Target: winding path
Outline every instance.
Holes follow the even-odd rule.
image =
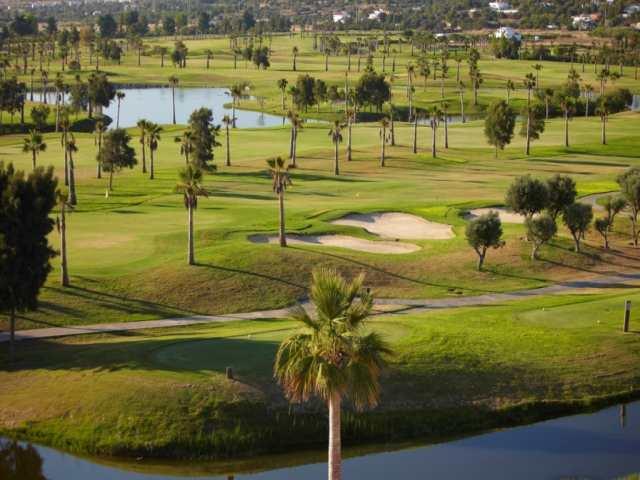
[[[622,286],[630,286],[635,282],[640,282],[640,273],[628,273],[583,280],[564,282],[545,287],[501,293],[492,293],[475,296],[450,298],[426,299],[390,299],[380,298],[375,301],[379,315],[399,315],[423,312],[432,310],[485,305],[589,289]],[[16,332],[16,341],[33,340],[89,334],[119,332],[157,328],[163,328],[201,324],[230,322],[240,320],[283,318],[288,317],[291,311],[287,308],[222,315],[185,317],[132,322],[95,324],[91,325],[54,327],[38,329],[20,330]],[[0,332],[0,343],[9,341],[9,332]],[[309,302],[302,305],[309,309]]]

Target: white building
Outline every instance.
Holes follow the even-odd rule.
[[[509,3],[498,0],[499,1],[493,1],[489,3],[489,7],[490,9],[498,12],[502,12],[506,11],[511,10],[511,6]]]
[[[499,27],[494,33],[494,38],[505,38],[509,40],[513,40],[520,41],[522,40],[522,34],[510,27]]]
[[[338,12],[333,14],[332,18],[334,23],[345,23],[348,18],[349,18],[349,14],[346,12]]]
[[[368,19],[371,20],[379,20],[382,16],[387,14],[388,13],[384,10],[380,9],[377,9],[375,10],[369,14]]]

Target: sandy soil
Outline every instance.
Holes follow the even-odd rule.
[[[440,240],[449,239],[454,237],[454,233],[450,225],[432,222],[411,214],[392,212],[387,212],[383,213],[361,214],[350,214],[332,222],[332,224],[352,226],[362,228],[373,234],[379,235],[384,238],[401,239],[427,239]]]
[[[484,214],[494,211],[498,212],[499,218],[503,223],[524,224],[525,220],[525,216],[510,211],[503,207],[493,207],[489,208],[480,208],[471,210],[464,215],[465,220],[472,220]]]
[[[400,254],[410,253],[420,250],[419,246],[407,243],[383,241],[372,241],[355,237],[343,235],[287,235],[287,242],[293,245],[297,244],[308,245],[317,245],[338,247],[371,253]],[[275,235],[270,236],[264,235],[253,235],[248,238],[252,243],[265,243],[278,244],[278,237]]]

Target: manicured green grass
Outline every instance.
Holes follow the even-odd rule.
[[[15,364],[1,368],[0,429],[69,449],[94,453],[154,456],[222,456],[296,448],[324,442],[324,416],[312,414],[319,405],[309,404],[305,411],[289,410],[270,373],[277,344],[298,326],[287,320],[261,320],[121,334],[88,336],[21,344]],[[487,307],[439,311],[401,316],[374,317],[370,326],[390,342],[395,352],[383,380],[382,405],[374,412],[357,415],[345,413],[345,436],[347,443],[450,434],[494,426],[500,422],[526,421],[603,398],[629,394],[640,387],[637,359],[640,354],[640,314],[633,312],[631,334],[620,333],[623,299],[640,300],[636,290],[617,290],[609,294],[556,296]],[[236,380],[226,380],[225,367],[232,366]],[[459,422],[451,423],[449,413],[459,411]],[[399,422],[391,427],[386,420],[393,418]]]
[[[534,263],[528,260],[528,245],[521,241],[523,227],[505,224],[506,248],[490,253],[486,273],[474,271],[475,255],[464,240],[465,221],[459,215],[468,207],[502,204],[506,188],[515,176],[526,172],[543,178],[559,171],[574,176],[581,194],[615,190],[614,176],[638,161],[640,115],[628,113],[613,117],[609,123],[610,147],[594,144],[599,126],[596,120],[575,119],[570,129],[575,148],[561,149],[562,121],[551,121],[542,140],[535,144],[532,157],[521,155],[520,138],[495,160],[491,148],[485,145],[482,121],[450,126],[450,149],[440,149],[435,160],[427,153],[431,130],[421,126],[419,155],[410,152],[410,125],[397,124],[397,146],[388,148],[387,168],[378,167],[378,128],[367,123],[354,126],[354,161],[342,163],[342,176],[332,176],[332,148],[324,125],[309,125],[299,135],[299,168],[292,172],[293,185],[287,193],[287,228],[291,233],[342,233],[376,239],[363,230],[328,223],[348,212],[405,211],[454,226],[456,238],[444,241],[414,241],[423,248],[417,253],[393,256],[316,246],[293,246],[287,249],[250,243],[248,237],[255,233],[274,233],[277,229],[277,206],[265,165],[266,158],[287,153],[289,128],[239,129],[231,132],[232,167],[221,166],[224,150],[216,149],[218,172],[206,177],[209,198],[202,199],[196,217],[197,267],[186,266],[186,214],[179,196],[174,191],[178,168],[184,163],[172,138],[180,133],[181,127],[167,126],[157,156],[157,179],[150,181],[139,168],[116,175],[113,194],[105,198],[106,179],[95,179],[95,146],[91,134],[76,134],[79,150],[76,159],[79,203],[68,223],[69,260],[72,288],[60,289],[56,268],[42,292],[42,310],[21,316],[19,328],[154,318],[181,315],[243,311],[288,305],[304,295],[311,267],[322,262],[348,273],[366,272],[367,282],[379,296],[424,297],[482,293],[534,287],[594,271],[630,268],[634,261],[617,252],[607,254],[598,250],[599,240],[594,233],[584,256],[571,253],[566,233],[543,251],[543,261]],[[0,137],[0,158],[29,171],[30,156],[21,152],[22,135]],[[57,134],[46,134],[49,147],[39,158],[40,165],[54,165],[60,176],[63,158]],[[628,238],[621,222],[614,244],[624,250]],[[137,129],[132,129],[133,143],[139,151]],[[51,234],[51,243],[58,246],[58,234]]]

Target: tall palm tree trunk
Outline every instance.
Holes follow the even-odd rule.
[[[63,287],[67,287],[70,285],[68,273],[67,251],[66,240],[66,218],[65,205],[63,204],[61,208],[60,228],[61,242],[60,248],[61,264],[61,283]]]
[[[352,159],[352,125],[350,117],[348,120],[347,131],[348,136],[347,137],[347,152],[346,157],[347,161],[351,161]]]
[[[71,151],[69,154],[69,203],[74,206],[77,205],[77,200],[75,180],[75,172],[73,159]]]
[[[297,126],[294,130],[293,135],[294,133],[293,140],[292,160],[292,164],[295,168],[297,164],[297,162],[296,164],[297,158],[297,139],[298,131]]]
[[[188,212],[188,265],[195,265],[194,244],[194,216],[193,207],[190,202],[187,210]],[[191,199],[188,200],[191,202]]]
[[[175,99],[175,87],[172,87],[172,121],[175,126],[176,123],[176,118]]]
[[[231,166],[230,144],[229,130],[229,126],[227,123],[226,128],[226,166]]]
[[[412,150],[415,155],[417,152],[417,145],[418,125],[418,121],[417,114],[414,118],[413,127],[413,146]]]
[[[342,465],[341,442],[341,399],[339,394],[333,394],[329,401],[329,436],[328,459],[328,480],[342,480]]]
[[[279,243],[282,248],[287,246],[285,230],[285,222],[284,199],[284,192],[281,190],[278,195],[279,207]]]
[[[66,128],[63,134],[63,138],[64,160],[64,182],[65,186],[69,186],[69,164],[68,160],[67,139],[67,133]]]
[[[33,170],[37,169],[36,168],[36,151],[34,150],[32,150],[32,156]]]
[[[526,137],[526,141],[525,154],[528,155],[530,154],[531,120],[531,105],[530,107],[531,99],[531,89],[528,89],[527,110],[527,118]]]
[[[444,145],[445,149],[448,149],[449,147],[448,136],[448,117],[446,113],[445,113],[443,117],[444,117],[444,138],[445,142]]]
[[[119,128],[120,109],[120,104],[121,102],[119,98],[117,101],[117,113],[116,128]]]
[[[466,121],[464,110],[464,95],[462,91],[460,91],[460,101],[461,117],[461,121],[463,124],[467,122]]]
[[[142,173],[147,173],[146,160],[146,150],[145,145],[146,144],[142,143]]]
[[[113,176],[114,172],[113,171],[113,167],[112,167],[109,172],[109,178],[108,191],[111,192],[113,188]]]
[[[150,179],[153,180],[154,178],[154,150],[152,149],[150,149]]]
[[[96,177],[99,179],[103,178],[102,177],[102,167],[101,162],[98,157],[97,164],[97,173]],[[102,145],[102,135],[100,132],[98,135],[98,154],[100,153]]]
[[[601,119],[601,141],[602,145],[606,145],[607,142],[606,137],[606,117],[603,115]]]
[[[568,112],[565,112],[564,117],[564,133],[565,147],[569,147],[569,123]]]
[[[436,126],[434,125],[432,125],[432,157],[435,158],[436,158]]]
[[[385,166],[385,159],[386,133],[386,129],[382,128],[381,143],[381,151],[380,166],[383,167]]]
[[[339,175],[339,144],[336,140],[334,143],[335,144],[334,157],[334,173],[335,175]]]

